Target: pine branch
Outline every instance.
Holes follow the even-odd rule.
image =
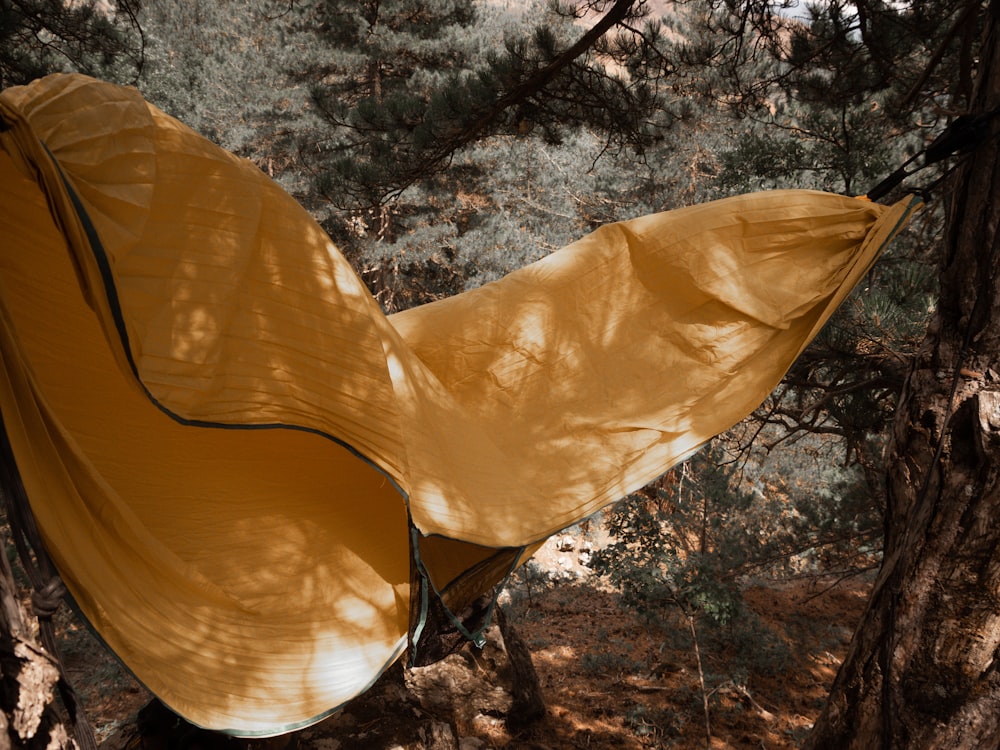
[[[393,188],[383,197],[383,201],[399,195],[404,190],[418,181],[432,174],[451,158],[456,151],[476,141],[498,124],[506,113],[539,94],[575,61],[593,48],[601,37],[617,24],[627,18],[639,0],[616,0],[612,8],[576,42],[526,79],[499,97],[489,106],[475,115],[466,123],[453,129],[437,139],[437,145],[420,156],[416,163],[403,171]]]

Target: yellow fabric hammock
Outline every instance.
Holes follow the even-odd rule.
[[[226,153],[145,102],[136,90],[61,74],[0,94],[0,408],[14,457],[46,547],[83,615],[128,668],[166,704],[197,725],[242,735],[275,734],[316,721],[362,691],[403,651],[427,592],[458,610],[489,589],[548,536],[645,484],[758,406],[916,207],[914,200],[887,207],[852,198],[810,191],[780,191],[748,195],[609,225],[542,260],[480,289],[387,318],[326,235],[301,207],[251,164]]]

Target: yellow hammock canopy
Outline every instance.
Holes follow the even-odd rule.
[[[281,733],[319,720],[365,689],[403,652],[430,596],[458,611],[502,579],[547,537],[649,482],[758,406],[915,209],[915,199],[887,207],[850,197],[798,190],[751,194],[611,224],[493,284],[387,318],[331,240],[299,205],[251,163],[227,153],[144,101],[139,92],[75,75],[58,75],[0,93],[0,409],[10,446],[43,540],[79,610],[124,664],[163,702],[196,725],[247,736]]]

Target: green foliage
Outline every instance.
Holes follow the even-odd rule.
[[[307,133],[312,142],[299,143],[316,168],[318,189],[335,205],[346,208],[379,206],[382,202],[381,185],[388,181],[387,191],[401,189],[400,181],[389,176],[405,167],[406,152],[413,147],[420,152],[432,149],[449,112],[460,107],[469,90],[466,71],[482,40],[471,27],[476,17],[470,0],[415,3],[405,0],[374,2],[359,1],[350,3],[315,3],[302,12],[296,22],[298,32],[313,35],[314,54],[290,71],[294,79],[308,81],[311,103],[322,120],[315,133]],[[429,91],[441,87],[432,105]]]
[[[583,672],[590,675],[600,675],[604,676],[628,673],[635,673],[642,670],[644,665],[630,657],[631,644],[616,643],[616,649],[608,650],[589,651],[580,658],[580,666]]]
[[[675,737],[679,735],[681,729],[685,722],[684,716],[671,708],[652,708],[643,704],[636,704],[627,710],[624,718],[626,724],[636,736],[645,738],[652,737]]]
[[[842,443],[823,434],[801,433],[789,440],[787,432],[771,427],[758,432],[753,450],[744,455],[740,471],[741,484],[751,490],[753,501],[738,517],[739,523],[731,525],[719,544],[720,550],[726,550],[726,569],[733,575],[801,576],[830,574],[847,575],[868,570],[878,562],[881,551],[883,506],[881,491],[869,483],[869,472],[856,462],[844,463]]]
[[[684,617],[697,624],[702,649],[712,654],[722,671],[708,682],[720,683],[730,679],[744,685],[751,675],[775,675],[792,660],[787,643],[744,605],[742,584],[753,576],[819,574],[835,569],[868,568],[878,559],[882,516],[859,470],[829,464],[829,445],[816,439],[812,457],[805,446],[786,447],[764,460],[762,454],[751,458],[739,471],[716,441],[652,485],[618,503],[607,516],[607,529],[613,541],[595,553],[591,566],[620,592],[622,604],[645,616],[650,623],[679,638],[687,629]]]
[[[139,18],[149,38],[147,60],[139,84],[147,99],[228,150],[252,159],[274,177],[286,169],[290,157],[278,135],[288,122],[302,116],[305,105],[305,93],[287,85],[281,69],[286,56],[297,48],[279,12],[282,3],[272,0],[250,5],[232,0],[158,0],[145,6]]]
[[[676,485],[662,480],[620,502],[607,517],[607,528],[615,541],[595,554],[591,566],[620,590],[624,603],[644,614],[653,615],[670,606],[677,606],[686,612],[697,612],[717,626],[728,626],[743,612],[740,595],[732,579],[722,576],[725,558],[713,544],[732,515],[750,502],[749,496],[732,487],[731,478],[718,462],[718,448],[710,447],[690,460],[690,468],[682,467],[684,478]]]
[[[671,121],[658,84],[662,69],[654,79],[638,75],[637,44],[623,39],[598,46],[599,36],[589,39],[573,21],[578,9],[551,6],[544,15],[534,7],[517,23],[493,6],[444,2],[422,3],[417,14],[408,0],[320,7],[305,18],[326,52],[310,67],[294,72],[295,78],[310,79],[313,103],[326,124],[321,136],[322,150],[299,144],[313,161],[319,190],[338,208],[352,209],[376,206],[401,195],[408,187],[444,171],[458,152],[490,136],[535,136],[552,145],[559,144],[567,132],[584,127],[603,134],[606,146],[641,148],[659,138],[664,126]],[[617,18],[633,18],[627,2],[600,4]],[[633,76],[615,72],[609,65],[631,68]]]
[[[743,610],[739,619],[726,628],[707,628],[704,634],[704,646],[710,653],[723,654],[725,674],[718,676],[714,682],[721,683],[727,681],[743,685],[752,683],[754,677],[774,677],[786,672],[793,662],[793,655],[788,642],[766,624],[755,613]]]
[[[903,139],[893,135],[887,123],[873,115],[873,105],[843,106],[839,111],[828,106],[807,105],[793,114],[779,111],[758,127],[748,120],[748,132],[732,149],[720,154],[723,168],[720,174],[721,185],[734,192],[742,192],[791,186],[808,187],[847,194],[864,193],[894,169],[901,160]]]
[[[400,199],[385,209],[333,214],[325,225],[389,311],[397,310],[486,284],[569,243],[604,223],[662,209],[658,192],[650,187],[655,177],[654,168],[638,169],[625,157],[600,156],[603,143],[589,133],[569,134],[561,145],[549,145],[530,138],[494,138],[471,147],[457,157],[448,172],[409,189]]]
[[[80,72],[107,79],[126,82],[134,80],[143,64],[143,39],[135,18],[136,2],[128,0],[117,0],[110,11],[96,0],[69,2],[65,0],[0,0],[0,89],[21,84],[54,72]]]

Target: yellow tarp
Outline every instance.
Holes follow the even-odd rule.
[[[888,208],[852,198],[802,190],[754,194],[612,224],[493,285],[387,318],[317,223],[253,165],[224,152],[148,104],[134,91],[75,76],[55,76],[0,94],[0,411],[43,538],[79,608],[122,661],[165,703],[198,725],[247,735],[275,733],[316,720],[366,688],[404,648],[411,617],[410,524],[420,531],[420,557],[436,589],[458,607],[493,583],[542,539],[643,485],[758,406],[914,208],[910,201]]]

